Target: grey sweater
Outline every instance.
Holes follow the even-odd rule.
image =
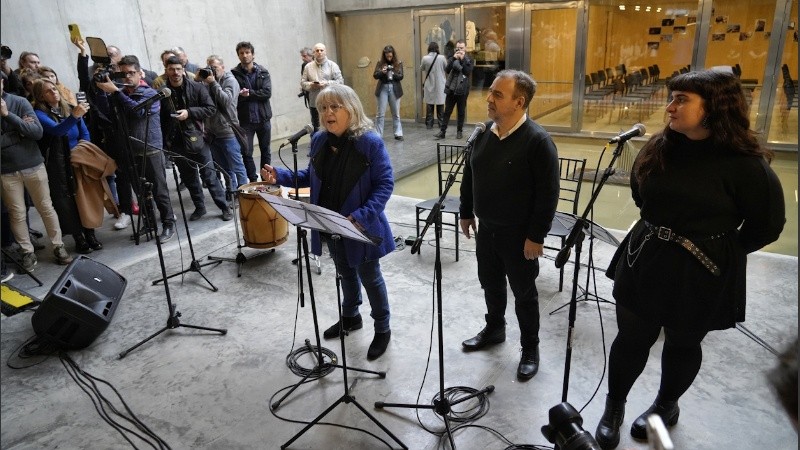
[[[37,144],[38,140],[42,138],[43,128],[27,99],[5,92],[2,97],[5,102],[9,113],[6,117],[2,117],[2,134],[0,138],[1,147],[0,160],[0,173],[6,174],[35,167],[45,161]]]
[[[238,82],[231,72],[225,72],[224,76],[217,82],[212,83],[209,87],[209,92],[217,108],[217,112],[211,116],[205,119],[205,131],[212,136],[222,138],[228,138],[235,137],[229,123],[231,122],[238,125],[237,105],[240,87]],[[227,114],[223,114],[223,109]]]

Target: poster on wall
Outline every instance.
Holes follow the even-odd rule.
[[[754,32],[741,32],[739,36],[739,41],[746,41],[750,39],[752,37],[753,33]]]
[[[715,23],[720,24],[726,24],[728,21],[728,16],[726,15],[717,15],[715,19]]]
[[[661,35],[660,38],[661,42],[672,42],[673,35]]]
[[[726,30],[727,33],[740,33],[740,25],[738,24],[728,24]]]
[[[661,28],[659,27],[650,27],[649,30],[649,35],[659,35],[661,32]]]
[[[676,26],[674,27],[673,28],[673,33],[676,34],[686,34],[686,27],[684,26]]]
[[[687,19],[687,25],[690,25],[695,24],[697,19],[696,16],[688,16]]]
[[[671,19],[662,19],[661,24],[662,27],[669,27],[674,25],[674,19],[673,19],[669,18]]]
[[[715,41],[724,41],[725,39],[725,34],[723,33],[713,33],[712,36],[712,42]]]
[[[765,29],[766,20],[764,19],[757,19],[755,22],[755,32],[763,32]]]
[[[655,41],[656,42],[648,42],[647,45],[648,49],[651,50],[658,50],[659,48],[659,42]]]

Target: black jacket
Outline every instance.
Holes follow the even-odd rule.
[[[389,72],[384,73],[382,69],[385,63],[381,60],[379,60],[374,71],[373,76],[378,82],[375,91],[375,96],[379,96],[382,86],[387,83],[392,83],[394,87],[394,91],[396,98],[400,99],[403,95],[403,91],[401,81],[403,78],[404,74],[402,61],[395,61],[393,65],[392,74],[392,80],[388,79]]]
[[[181,122],[169,115],[180,109],[180,103],[176,97],[178,91],[173,89],[167,81],[167,86],[174,90],[172,96],[161,100],[161,126],[164,142],[164,148],[172,148],[172,144],[179,146],[183,146],[183,139],[176,139],[179,129],[178,125],[185,128],[193,126],[203,130],[203,120],[216,113],[217,109],[209,93],[208,89],[204,84],[190,80],[185,75],[181,91],[183,96],[183,101],[189,114],[189,118]]]
[[[247,73],[239,64],[231,70],[241,89],[246,88],[250,90],[249,96],[238,96],[237,111],[240,125],[245,125],[251,123],[251,118],[250,107],[255,103],[262,121],[267,121],[271,119],[272,113],[270,102],[272,87],[270,74],[266,68],[254,63],[254,70],[256,73],[256,79],[255,86],[251,86]]]

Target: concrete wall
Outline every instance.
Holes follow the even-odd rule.
[[[16,68],[19,54],[24,50],[38,53],[43,64],[55,69],[61,81],[70,89],[77,90],[78,83],[76,69],[77,48],[69,41],[68,23],[78,23],[83,36],[101,37],[107,44],[119,46],[124,54],[134,54],[139,57],[143,65],[159,73],[164,72],[159,56],[162,51],[174,46],[183,46],[192,62],[204,66],[207,55],[217,54],[224,58],[228,70],[238,64],[235,49],[236,42],[248,40],[255,46],[256,62],[267,67],[272,77],[273,139],[292,134],[309,121],[309,114],[302,101],[295,96],[299,92],[300,68],[299,48],[319,42],[327,43],[330,57],[336,61],[337,55],[332,22],[325,15],[323,2],[316,0],[234,0],[221,1],[199,0],[172,2],[149,0],[110,1],[106,0],[0,0],[0,41],[12,49],[11,67]]]

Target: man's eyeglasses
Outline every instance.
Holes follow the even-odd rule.
[[[134,71],[128,71],[124,72],[117,72],[127,77],[131,77],[139,73],[140,72]]]
[[[344,108],[344,105],[340,104],[332,104],[328,105],[323,105],[319,108],[323,113],[327,113],[329,111],[335,114],[336,113],[343,108]]]

